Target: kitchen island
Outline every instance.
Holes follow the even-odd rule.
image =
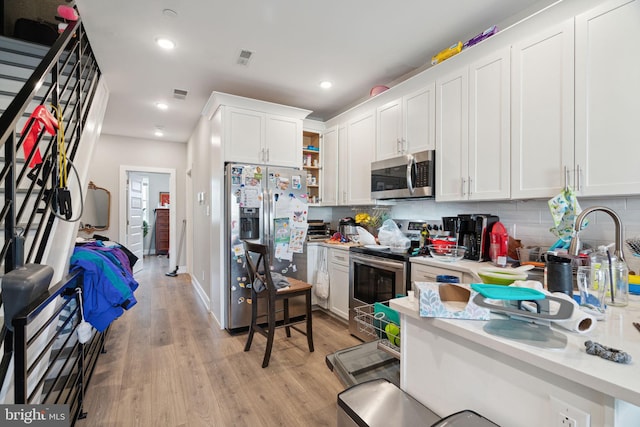
[[[551,350],[523,344],[516,341],[488,334],[483,329],[485,321],[420,318],[417,299],[407,297],[390,300],[390,306],[401,313],[401,388],[437,414],[447,414],[466,409],[472,409],[504,427],[520,427],[563,426],[561,411],[577,420],[576,426],[609,427],[625,427],[640,426],[640,335],[631,323],[640,321],[640,300],[634,299],[627,308],[609,308],[608,318],[587,335],[581,335],[553,326],[554,331],[567,334],[567,347],[560,350]],[[634,359],[631,364],[618,364],[586,353],[584,343],[588,339],[629,353]],[[586,417],[590,420],[588,424],[580,421]]]

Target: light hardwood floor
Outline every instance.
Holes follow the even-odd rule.
[[[336,395],[345,388],[325,364],[325,355],[358,344],[358,340],[349,335],[346,325],[321,312],[314,312],[313,329],[315,352],[309,353],[305,337],[294,331],[288,340],[282,330],[277,331],[269,366],[261,369],[266,339],[259,335],[255,335],[251,351],[243,352],[247,333],[232,335],[218,327],[197,296],[186,273],[171,278],[164,275],[172,269],[165,257],[146,257],[144,270],[136,276],[140,286],[135,295],[139,303],[113,323],[106,344],[106,353],[100,356],[85,398],[87,418],[76,423],[80,427],[115,427],[144,426],[162,427],[185,426],[336,426]]]

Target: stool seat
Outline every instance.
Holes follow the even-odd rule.
[[[312,285],[303,281],[292,278],[286,278],[288,286],[278,288],[274,284],[270,270],[269,249],[266,245],[245,241],[244,244],[247,267],[251,284],[252,303],[251,308],[251,321],[244,351],[249,351],[253,340],[254,332],[259,333],[267,338],[267,343],[262,365],[263,369],[268,366],[275,336],[275,329],[285,327],[286,337],[291,337],[291,328],[307,337],[307,342],[310,352],[314,351],[312,329],[311,292]],[[305,296],[306,310],[302,320],[291,321],[289,314],[289,298]],[[266,328],[258,324],[258,305],[266,302],[267,306],[266,314],[267,324]],[[276,326],[276,304],[279,300],[283,303],[284,321]],[[256,279],[264,285],[264,290],[256,292]],[[306,322],[306,329],[302,330],[294,325]]]

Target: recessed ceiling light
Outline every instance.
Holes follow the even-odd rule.
[[[154,134],[156,137],[160,137],[164,136],[164,135],[163,131],[159,130],[155,130]]]
[[[169,50],[175,48],[175,42],[166,38],[158,38],[157,37],[156,42],[161,48]]]
[[[332,82],[328,81],[323,81],[320,83],[320,87],[324,89],[328,89],[332,87]]]
[[[158,102],[155,104],[158,109],[164,111],[168,109],[168,104],[167,104],[163,102]]]

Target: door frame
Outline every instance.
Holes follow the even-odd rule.
[[[176,241],[176,210],[175,206],[176,196],[176,170],[171,168],[163,168],[140,166],[120,165],[119,182],[119,241],[126,242],[127,207],[127,178],[129,172],[148,173],[162,173],[170,175],[169,189],[171,202],[169,206],[170,216],[169,249],[169,266],[172,267],[176,266],[178,261],[177,256],[177,251],[173,249]]]

